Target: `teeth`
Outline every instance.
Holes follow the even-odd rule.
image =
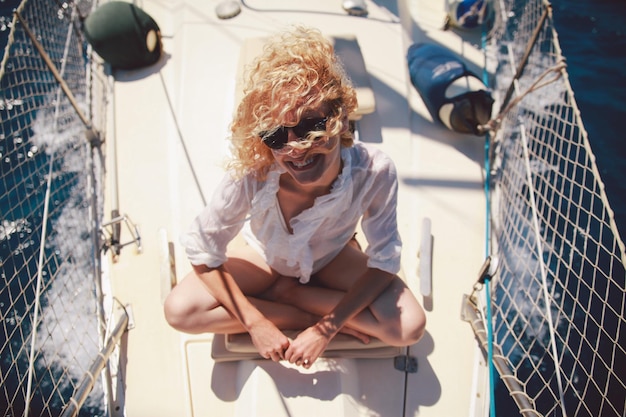
[[[295,167],[300,168],[304,167],[312,163],[313,162],[313,158],[309,158],[309,159],[302,161],[303,162],[291,161],[291,162]]]

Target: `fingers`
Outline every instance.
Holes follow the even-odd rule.
[[[296,366],[300,366],[306,369],[309,369],[312,365],[313,363],[314,362],[308,359],[299,359],[295,361],[290,361],[290,363],[294,363]]]
[[[285,359],[285,354],[289,347],[292,340],[287,337],[286,342],[280,345],[276,345],[270,350],[263,352],[260,351],[262,357],[266,359],[270,359],[275,362],[278,362]]]
[[[306,369],[310,368],[313,363],[314,362],[308,359],[304,359],[300,358],[300,359],[294,361],[290,361],[290,363],[294,363],[298,366],[301,366],[305,368]]]
[[[306,348],[302,346],[302,343],[294,345],[294,339],[286,338],[284,343],[280,344],[275,344],[270,348],[264,351],[260,351],[264,358],[277,362],[282,360],[286,360],[293,364],[309,369],[323,350],[323,348],[316,347],[311,348],[311,346]]]
[[[300,356],[296,359],[295,355],[291,356],[289,359],[285,357],[285,353],[286,349],[280,352],[271,352],[267,355],[263,355],[266,359],[270,359],[275,362],[278,362],[282,360],[286,360],[291,363],[298,365],[296,366],[301,366],[307,369],[310,368],[314,361],[310,359],[304,358]]]
[[[318,358],[313,358],[307,357],[302,353],[293,353],[289,352],[292,354],[286,354],[284,359],[290,362],[288,363],[292,363],[297,366],[301,366],[306,369],[309,369],[313,363]]]

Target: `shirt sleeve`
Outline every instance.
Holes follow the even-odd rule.
[[[396,169],[389,157],[379,152],[374,159],[372,168],[375,173],[375,178],[369,191],[370,196],[367,200],[370,204],[365,209],[362,221],[362,227],[368,243],[365,253],[369,256],[368,267],[380,269],[396,275],[400,270],[401,264],[401,253],[402,245],[397,223],[397,199],[398,185]]]
[[[229,173],[224,178],[218,186],[213,195],[210,204],[196,217],[187,233],[182,235],[180,241],[185,248],[188,259],[194,265],[205,265],[212,268],[222,265],[227,259],[226,254],[227,246],[242,228],[251,206],[250,184],[248,179],[234,179]]]

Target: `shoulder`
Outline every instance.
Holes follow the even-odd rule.
[[[249,171],[242,174],[232,170],[227,170],[222,178],[221,183],[223,189],[231,190],[235,188],[238,189],[257,189],[262,188],[267,181],[268,178],[275,174],[271,170],[267,176],[260,177],[255,171]]]
[[[261,182],[252,173],[241,175],[233,171],[226,171],[214,190],[213,195],[213,201],[219,205],[239,204],[243,202],[243,200],[250,200],[261,186]]]
[[[365,170],[372,174],[390,175],[395,176],[396,174],[395,165],[392,159],[385,153],[377,147],[373,145],[360,142],[355,142],[353,146],[349,148],[352,159],[353,170]]]

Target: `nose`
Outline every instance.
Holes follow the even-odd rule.
[[[286,148],[289,148],[287,152],[286,153],[287,155],[293,158],[298,158],[303,155],[308,151],[308,148],[299,148],[293,147],[289,145],[286,145]]]
[[[286,128],[288,135],[288,142],[297,141],[300,139],[296,134],[291,126]]]
[[[285,146],[285,148],[288,148],[286,154],[292,157],[297,157],[307,152],[309,147],[298,148],[300,147],[294,147],[288,144],[293,142],[299,143],[301,138],[297,135],[295,133],[291,128],[287,128],[288,136],[288,142]]]

